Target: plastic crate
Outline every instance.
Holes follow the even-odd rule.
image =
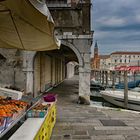
[[[56,121],[56,104],[54,103],[50,108],[48,111],[48,113],[41,127],[35,137],[34,140],[50,140],[50,139],[52,132],[54,126]]]

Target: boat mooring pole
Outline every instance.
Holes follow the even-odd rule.
[[[124,106],[127,110],[128,106],[128,84],[127,71],[124,71]]]
[[[112,85],[114,91],[115,89],[115,71],[112,71]]]
[[[102,72],[102,85],[104,85],[104,69]]]
[[[102,83],[102,73],[100,69],[99,73],[100,79],[100,83]]]
[[[106,86],[108,86],[108,71],[106,69]]]

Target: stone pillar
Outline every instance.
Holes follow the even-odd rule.
[[[91,77],[90,73],[91,75],[90,59],[90,53],[84,53],[83,55],[84,65],[80,66],[79,67],[79,97],[80,101],[84,103],[85,104],[89,105],[90,103],[90,75]]]
[[[89,105],[90,103],[90,72],[81,67],[79,69],[79,103],[81,104],[85,104]]]
[[[33,86],[34,83],[33,78],[34,80],[33,76],[34,78],[33,71],[34,73],[33,67],[34,57],[36,53],[37,52],[31,51],[24,51],[24,55],[23,56],[24,60],[23,65],[23,71],[25,72],[26,76],[26,83],[25,92],[28,93],[32,93],[33,95]]]
[[[55,77],[56,79],[55,75],[56,77],[55,72],[55,68],[56,70],[55,63],[55,57],[52,57],[52,69],[51,67],[52,73],[52,86],[56,85],[55,84]]]

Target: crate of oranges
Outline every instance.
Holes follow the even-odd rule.
[[[0,98],[0,117],[6,118],[7,119],[6,124],[7,122],[7,125],[11,123],[12,121],[16,120],[18,116],[22,114],[27,108],[28,104],[25,102],[17,100],[7,99],[8,98],[4,99],[6,98]]]

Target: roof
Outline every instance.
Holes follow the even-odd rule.
[[[100,55],[100,57],[99,55],[100,59],[106,59],[110,58],[110,55]]]
[[[121,51],[118,51],[111,53],[111,55],[114,54],[121,54],[124,55],[122,54],[135,55],[140,55],[140,52],[125,52]]]

